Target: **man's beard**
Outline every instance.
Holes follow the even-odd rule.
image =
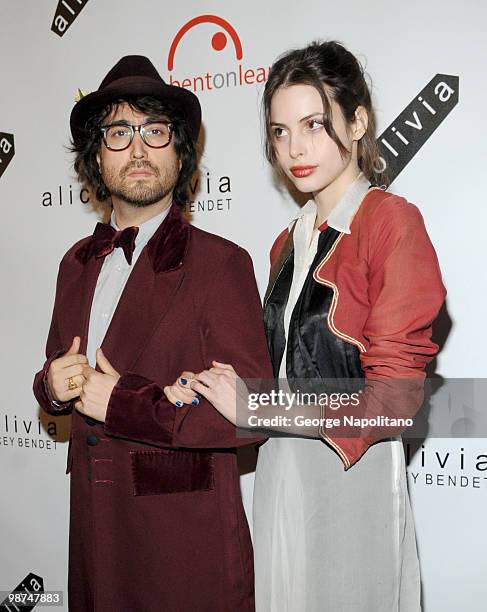
[[[146,161],[138,161],[127,164],[118,174],[113,170],[101,168],[103,180],[111,195],[116,197],[122,200],[128,204],[139,208],[150,206],[162,200],[173,191],[177,183],[179,174],[177,164],[164,168],[162,175],[160,170]],[[135,180],[128,177],[128,173],[140,169],[147,169],[154,173],[153,175]]]

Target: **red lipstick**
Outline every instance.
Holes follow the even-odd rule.
[[[291,173],[296,177],[299,178],[303,178],[308,176],[315,170],[317,166],[311,166],[307,165],[309,166],[294,166],[290,168]]]

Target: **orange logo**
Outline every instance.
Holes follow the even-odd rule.
[[[236,31],[229,22],[220,17],[211,15],[202,15],[191,20],[181,27],[172,42],[168,57],[168,70],[172,72],[174,65],[174,57],[178,46],[181,40],[187,32],[196,26],[203,23],[213,23],[225,29],[232,39],[235,49],[237,61],[243,58],[242,44]],[[213,49],[217,51],[221,51],[227,46],[227,35],[221,31],[214,34],[211,42]]]

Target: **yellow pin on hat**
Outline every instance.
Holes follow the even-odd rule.
[[[90,92],[78,88],[74,98],[75,102],[79,102],[82,98],[89,94]]]

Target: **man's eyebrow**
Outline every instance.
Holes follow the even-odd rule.
[[[307,120],[318,115],[323,116],[323,112],[318,111],[310,114],[298,120],[299,123],[305,122]],[[271,122],[271,126],[274,126],[287,127],[286,124],[277,122]]]

